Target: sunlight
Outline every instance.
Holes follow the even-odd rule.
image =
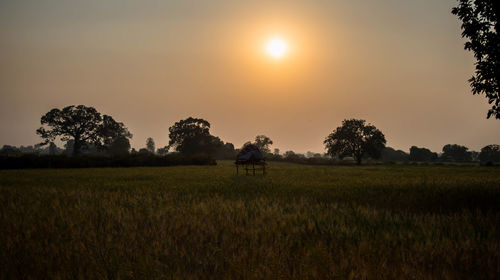
[[[272,57],[277,59],[281,58],[287,54],[288,50],[288,45],[286,41],[280,38],[273,38],[267,42],[266,47],[267,54]]]

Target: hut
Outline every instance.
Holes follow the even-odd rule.
[[[236,169],[236,173],[239,174],[239,167],[244,167],[246,175],[249,175],[249,171],[251,171],[254,176],[257,170],[262,170],[262,174],[265,175],[266,173],[266,164],[264,156],[257,146],[252,144],[249,144],[244,146],[238,154],[235,163]]]

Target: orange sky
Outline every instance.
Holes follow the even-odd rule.
[[[243,1],[216,0],[212,1],[97,1],[0,1],[0,145],[31,145],[40,140],[35,133],[42,115],[52,108],[76,104],[91,106],[125,124],[134,135],[132,143],[135,148],[145,147],[146,137],[153,137],[158,148],[168,143],[168,128],[176,121],[190,116],[204,118],[212,124],[212,133],[238,146],[260,134],[269,136],[280,150],[324,152],[323,139],[346,118],[362,118],[378,127],[386,136],[389,146],[408,151],[411,145],[424,146],[439,152],[444,144],[455,143],[477,150],[488,144],[500,143],[500,121],[486,118],[488,106],[485,98],[471,95],[467,80],[473,73],[473,57],[463,49],[459,20],[449,13],[455,1],[418,0],[346,1]],[[267,39],[278,35],[289,42],[290,52],[281,60],[270,59],[262,49]]]

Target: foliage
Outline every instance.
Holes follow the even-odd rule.
[[[215,160],[208,156],[198,155],[192,156],[176,153],[163,156],[157,156],[150,153],[144,149],[146,151],[133,154],[118,154],[111,157],[84,155],[78,157],[74,157],[63,155],[51,156],[47,155],[41,156],[30,154],[15,156],[4,156],[0,155],[0,169],[24,169],[47,168],[79,168],[102,167],[127,167],[150,166],[196,165],[212,165],[216,164]]]
[[[0,278],[5,279],[250,279],[498,279],[500,258],[500,222],[500,173],[496,167],[398,166],[336,167],[270,163],[268,176],[234,176],[233,164],[224,162],[216,166],[191,166],[160,168],[33,170],[0,170]]]
[[[189,117],[189,118],[176,122],[173,126],[169,128],[169,135],[170,139],[169,146],[174,147],[176,151],[187,154],[199,154],[203,153],[210,154],[214,149],[213,145],[214,137],[209,133],[210,125],[208,121],[201,119]]]
[[[148,139],[147,137],[146,144],[146,148],[150,153],[154,154],[155,152],[155,143],[153,139],[154,138],[149,137]]]
[[[396,150],[390,147],[386,147],[382,150],[381,155],[381,160],[384,161],[402,162],[410,160],[409,159],[409,154],[401,150]]]
[[[410,161],[414,161],[427,162],[436,161],[438,157],[437,153],[431,152],[429,149],[425,148],[419,148],[415,146],[410,147],[410,152],[409,159]]]
[[[268,137],[264,135],[259,135],[255,137],[255,141],[253,144],[257,146],[258,149],[264,154],[268,154],[272,151],[270,151],[270,147],[273,143],[273,141]]]
[[[500,1],[496,0],[459,0],[458,6],[452,9],[452,13],[458,16],[462,23],[462,37],[469,39],[465,44],[465,49],[473,52],[476,59],[475,68],[476,66],[475,74],[469,81],[472,88],[473,94],[484,94],[492,106],[488,111],[487,118],[494,116],[500,120],[500,36],[500,25],[499,21],[500,13]]]
[[[132,136],[122,123],[117,122],[111,117],[106,115],[102,116],[95,108],[82,105],[75,106],[73,105],[65,107],[61,110],[56,108],[45,114],[41,119],[41,124],[51,128],[41,127],[35,132],[45,140],[41,144],[42,146],[54,141],[58,136],[63,141],[72,141],[72,155],[80,154],[81,150],[91,144],[98,147],[107,148],[117,137],[121,136],[131,138]]]
[[[472,156],[471,152],[469,152],[467,147],[455,144],[448,144],[443,147],[443,154],[441,155],[441,159],[445,161],[456,161],[461,162],[468,161],[472,161]]]
[[[176,122],[173,126],[169,128],[169,136],[170,138],[169,147],[174,147],[176,151],[186,154],[194,155],[195,154],[203,154],[212,156],[221,159],[225,159],[234,158],[236,155],[233,144],[229,143],[225,143],[218,137],[211,135],[209,131],[210,127],[210,123],[203,119],[189,117],[187,119]],[[169,151],[167,147],[166,148],[163,152]]]
[[[374,126],[370,124],[365,125],[366,120],[353,119],[342,121],[342,126],[333,131],[324,141],[324,143],[329,155],[341,158],[351,156],[356,159],[357,163],[360,164],[364,156],[369,156],[373,158],[380,158],[381,152],[385,146],[386,140],[384,134]]]
[[[491,145],[488,145],[482,148],[480,153],[479,156],[480,161],[485,162],[500,162],[500,145],[496,145],[495,144]]]

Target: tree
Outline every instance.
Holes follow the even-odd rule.
[[[61,110],[56,108],[45,114],[41,119],[42,126],[36,132],[45,140],[41,144],[42,146],[54,141],[58,136],[63,141],[72,141],[72,155],[78,155],[82,148],[92,144],[98,147],[107,148],[117,137],[121,136],[131,138],[132,136],[122,123],[116,122],[112,117],[105,115],[102,117],[100,113],[94,108],[81,105],[76,106],[72,105],[66,107]],[[48,127],[43,127],[44,124]]]
[[[273,144],[273,141],[268,137],[264,135],[257,135],[255,139],[255,144],[263,154],[267,154],[270,153],[270,149],[269,146]]]
[[[484,94],[492,106],[488,111],[487,118],[494,116],[500,120],[500,90],[499,86],[500,80],[500,24],[498,20],[500,16],[500,1],[496,0],[458,0],[458,6],[453,8],[452,13],[457,16],[462,22],[461,28],[463,31],[461,36],[470,40],[465,43],[465,49],[473,52],[476,59],[475,68],[475,75],[469,80],[473,94]]]
[[[154,140],[150,137],[148,138],[147,139],[146,144],[146,148],[150,153],[154,154],[155,152],[155,145]]]
[[[381,159],[384,161],[408,161],[409,157],[409,155],[405,152],[401,150],[396,150],[390,147],[387,147],[383,149],[381,153]]]
[[[373,158],[379,158],[384,147],[385,147],[386,141],[384,134],[374,126],[370,124],[365,125],[366,120],[354,119],[342,121],[342,125],[332,132],[324,141],[325,146],[329,155],[333,157],[337,156],[341,159],[348,156],[351,156],[356,159],[358,165],[360,165],[363,157],[365,156],[369,156]]]
[[[493,145],[488,145],[482,148],[480,154],[479,153],[479,158],[481,162],[500,162],[500,145],[499,145],[491,144]]]
[[[443,153],[441,156],[442,159],[446,161],[456,161],[460,162],[467,161],[472,161],[472,156],[467,147],[455,144],[447,144],[442,148]]]
[[[209,131],[210,127],[210,123],[208,121],[201,119],[189,117],[187,119],[176,122],[173,126],[169,128],[169,138],[170,136],[169,146],[174,147],[176,151],[187,154],[206,154],[213,155],[222,141],[218,138],[211,135]]]
[[[279,154],[280,156],[280,149],[276,148],[274,150],[274,155],[278,156]]]
[[[412,161],[436,161],[438,156],[437,153],[432,152],[428,149],[424,148],[419,148],[415,146],[410,147],[410,151],[409,160]]]
[[[108,153],[115,156],[118,155],[128,155],[131,147],[129,139],[125,136],[121,135],[123,136],[119,136],[113,140],[113,141],[110,145],[108,151]]]

